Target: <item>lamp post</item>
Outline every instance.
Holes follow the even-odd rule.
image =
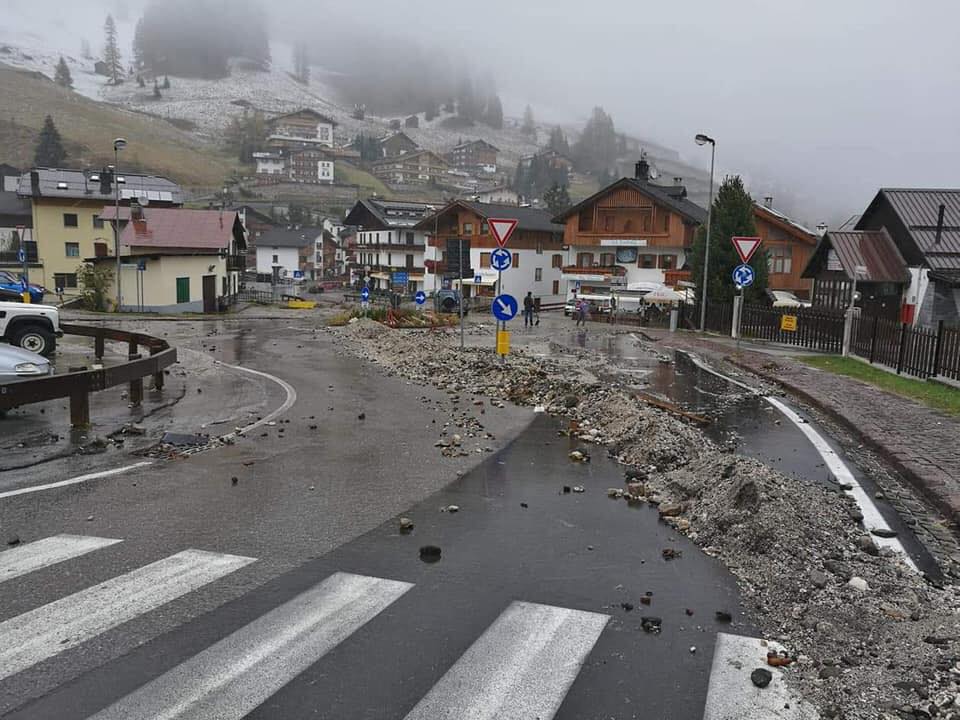
[[[115,237],[116,277],[116,290],[117,294],[116,309],[117,313],[121,311],[121,279],[120,275],[121,267],[120,244],[120,229],[119,202],[120,198],[119,183],[119,151],[127,146],[127,141],[123,138],[116,138],[113,143],[115,155],[114,173],[115,209],[114,231]]]
[[[715,148],[715,139],[701,133],[695,136],[695,142],[701,146],[709,143],[711,147],[711,159],[708,212],[706,237],[704,255],[703,283],[701,296],[700,331],[704,333],[705,329],[707,302],[709,254],[711,234],[713,191]]]

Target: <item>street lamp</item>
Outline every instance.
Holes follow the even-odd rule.
[[[115,203],[115,219],[114,223],[115,245],[116,267],[116,286],[117,298],[116,309],[119,313],[121,309],[121,280],[120,275],[121,267],[120,244],[120,229],[119,202],[120,198],[119,185],[119,151],[127,146],[127,141],[123,138],[116,138],[113,143],[115,155],[114,173]]]
[[[700,331],[704,333],[705,329],[707,302],[708,276],[709,253],[711,233],[713,191],[715,148],[715,139],[701,133],[695,136],[696,145],[702,146],[708,143],[711,145],[711,159],[708,212],[705,248],[701,304]]]

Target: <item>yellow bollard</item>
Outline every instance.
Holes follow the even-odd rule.
[[[26,291],[22,292],[22,302],[26,304],[30,304],[31,300],[30,294],[29,291]]]
[[[505,355],[509,354],[510,346],[510,333],[507,331],[497,331],[496,350],[499,355]]]

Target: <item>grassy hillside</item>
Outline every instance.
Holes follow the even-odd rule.
[[[335,164],[335,172],[338,182],[360,186],[362,194],[367,195],[376,194],[383,198],[392,198],[394,194],[383,182],[371,174],[354,166],[344,160],[338,160]]]
[[[6,98],[0,123],[0,161],[19,167],[31,166],[36,137],[46,115],[50,114],[64,139],[69,154],[68,165],[72,167],[97,166],[113,161],[112,140],[117,137],[125,137],[129,143],[122,156],[123,167],[134,168],[165,175],[185,185],[204,186],[219,186],[236,164],[215,149],[199,145],[193,138],[167,121],[95,102],[58,86],[42,75],[21,71],[0,63],[0,97]]]

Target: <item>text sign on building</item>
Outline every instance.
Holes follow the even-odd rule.
[[[761,244],[761,238],[757,237],[738,237],[736,236],[731,238],[735,249],[744,265],[748,264],[751,258]]]
[[[518,225],[518,221],[514,219],[499,219],[489,218],[488,225],[498,244],[501,248],[505,246]]]

